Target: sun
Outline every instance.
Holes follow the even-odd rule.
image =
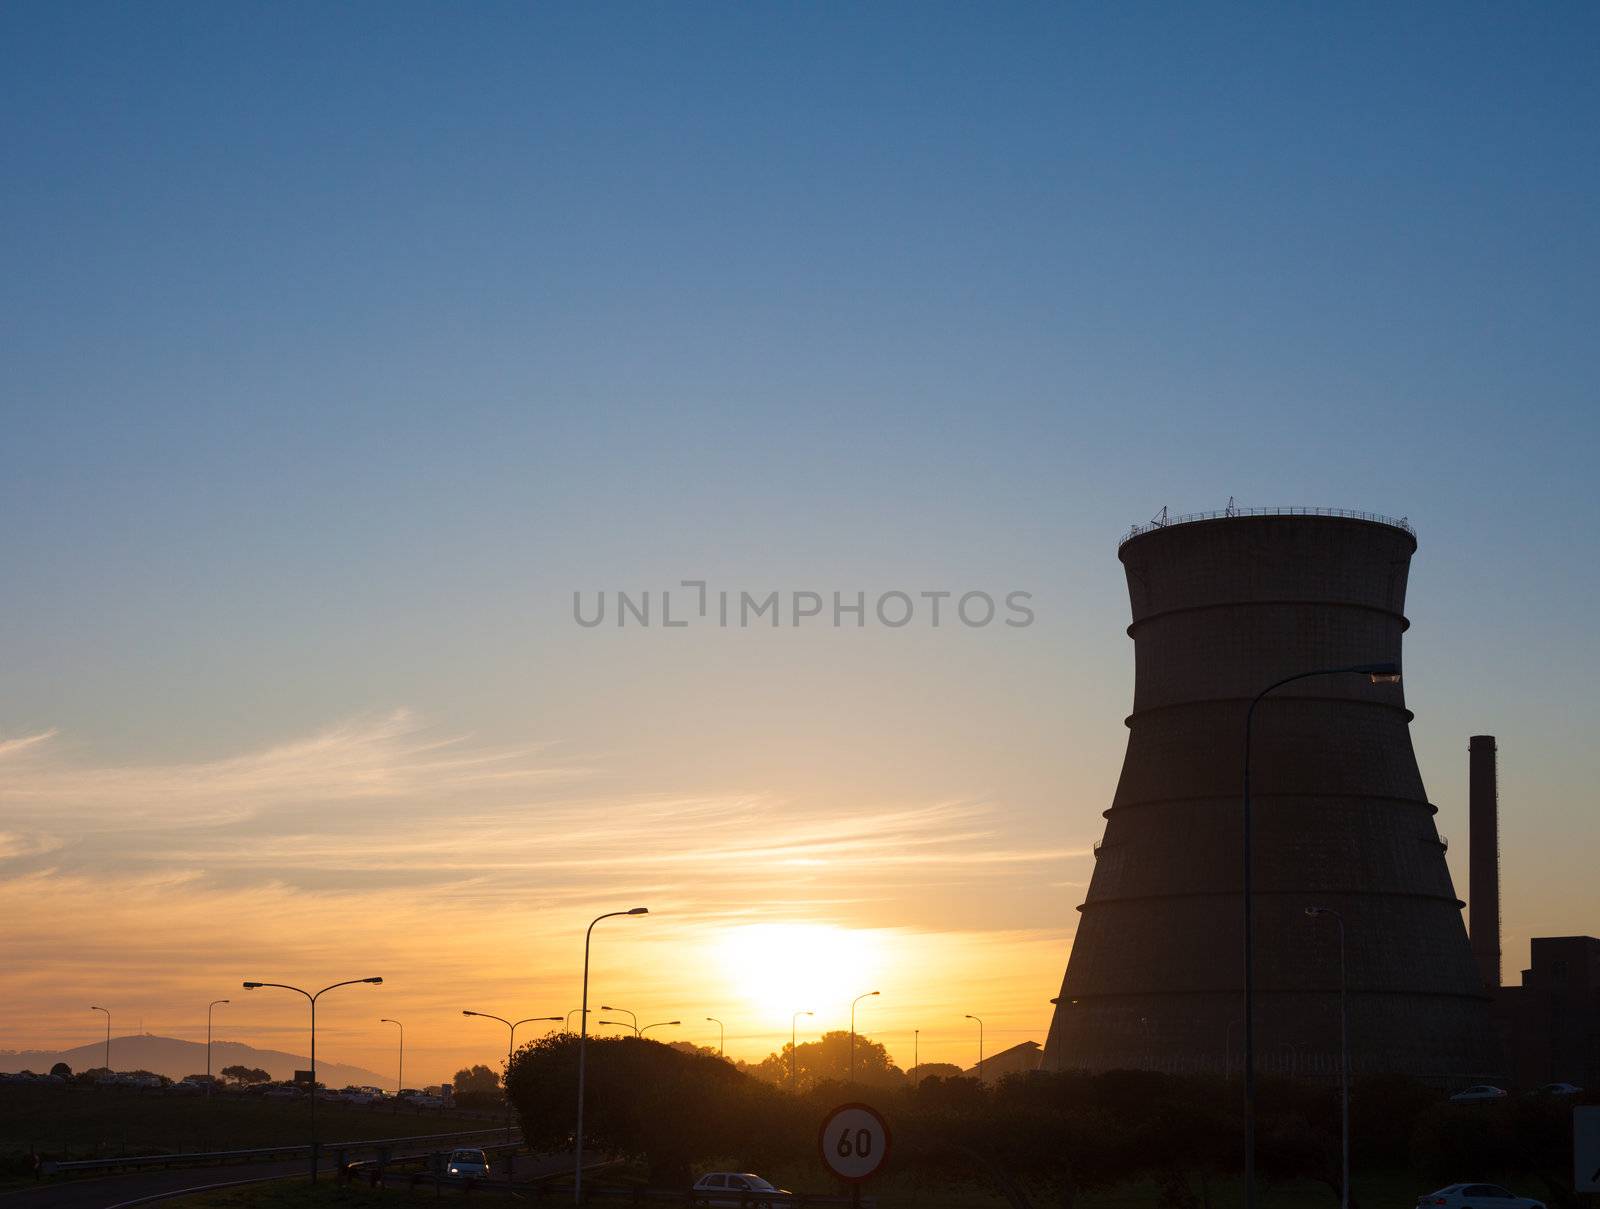
[[[732,993],[743,998],[755,1011],[787,1020],[794,1011],[813,1010],[819,1018],[836,1018],[852,997],[877,988],[873,980],[882,976],[882,943],[874,933],[829,925],[786,923],[750,925],[731,929],[719,942],[723,973]]]

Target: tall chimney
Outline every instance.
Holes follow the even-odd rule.
[[[1497,769],[1497,748],[1494,735],[1476,735],[1469,739],[1469,845],[1469,928],[1472,951],[1485,987],[1493,991],[1501,987],[1501,957]]]

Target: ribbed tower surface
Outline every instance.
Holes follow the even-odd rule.
[[[1245,714],[1251,697],[1278,679],[1316,669],[1401,659],[1407,569],[1417,541],[1401,524],[1342,516],[1272,514],[1199,520],[1140,531],[1120,547],[1132,605],[1136,677],[1126,756],[1078,926],[1046,1050],[1046,1068],[1238,1072],[1242,1057],[1242,769]],[[1352,1067],[1357,1072],[1401,1072],[1434,1080],[1492,1078],[1500,1066],[1483,991],[1411,741],[1402,687],[1349,674],[1301,680],[1271,694],[1256,710],[1252,756],[1257,1070],[1320,1076],[1337,1074],[1339,1059],[1339,953],[1337,924],[1305,913],[1312,905],[1339,911],[1347,929]]]

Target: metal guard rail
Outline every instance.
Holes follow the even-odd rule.
[[[130,1169],[213,1162],[220,1164],[253,1159],[309,1157],[311,1148],[309,1143],[285,1146],[225,1151],[140,1155],[115,1158],[59,1162],[47,1160],[40,1166],[40,1174],[47,1175],[75,1172]],[[318,1149],[324,1157],[337,1152],[391,1147],[504,1134],[504,1127],[397,1138],[380,1138],[341,1142],[318,1142]]]
[[[1415,536],[1415,530],[1407,517],[1395,518],[1380,514],[1339,508],[1286,506],[1253,508],[1239,507],[1215,511],[1194,513],[1158,520],[1142,525],[1133,525],[1119,541],[1119,546],[1138,536],[1156,530],[1199,521],[1254,516],[1326,516],[1361,520],[1387,525]]]

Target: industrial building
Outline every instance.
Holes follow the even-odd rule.
[[[1045,1069],[1238,1071],[1242,1053],[1242,798],[1246,713],[1256,696],[1285,677],[1401,659],[1407,575],[1417,540],[1406,521],[1326,509],[1230,510],[1226,513],[1154,522],[1131,532],[1119,547],[1132,607],[1135,683],[1125,760],[1106,823],[1046,1047]],[[1304,1075],[1333,1075],[1339,1066],[1340,930],[1332,916],[1307,916],[1313,906],[1337,911],[1346,934],[1352,1066],[1357,1073],[1392,1072],[1448,1083],[1500,1079],[1505,1069],[1491,1017],[1490,961],[1498,984],[1498,903],[1493,948],[1471,946],[1412,746],[1403,686],[1339,673],[1294,680],[1263,698],[1254,714],[1252,755],[1257,1068]]]

